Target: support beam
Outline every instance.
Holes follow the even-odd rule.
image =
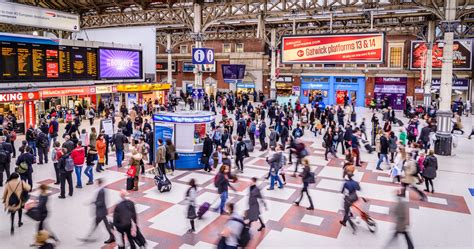
[[[171,34],[169,33],[166,35],[167,39],[167,46],[166,51],[168,56],[168,60],[167,62],[168,66],[167,71],[167,82],[172,85],[172,88],[174,92],[176,89],[175,81],[173,81],[172,76],[172,55],[171,38]]]
[[[435,22],[432,20],[428,22],[427,39],[427,44],[428,48],[426,54],[426,59],[425,57],[426,64],[424,78],[424,106],[427,107],[431,105],[431,99],[432,95],[431,91],[432,73],[432,50],[435,40],[434,41],[435,33]]]
[[[270,47],[271,51],[271,62],[270,81],[270,98],[275,99],[276,97],[276,29],[272,29],[271,32],[271,43]]]

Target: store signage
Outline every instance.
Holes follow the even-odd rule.
[[[0,102],[13,102],[31,100],[35,100],[39,99],[39,93],[37,92],[19,92],[17,93],[0,93]]]
[[[214,49],[206,48],[193,48],[192,51],[192,63],[195,64],[214,64]]]
[[[293,77],[289,76],[281,76],[276,78],[276,82],[288,83],[292,83],[293,81]]]
[[[150,91],[169,90],[171,87],[171,85],[167,83],[158,83],[154,84],[125,84],[117,85],[116,87],[116,91],[119,92],[137,92]]]
[[[244,82],[242,83],[238,83],[236,86],[236,88],[248,88],[253,89],[255,88],[255,84],[250,82]]]
[[[314,64],[331,63],[382,63],[384,58],[384,51],[385,37],[384,33],[366,33],[364,34],[325,35],[293,36],[286,36],[282,37],[281,48],[281,62],[284,64],[306,64],[310,63]]]
[[[388,93],[401,94],[405,94],[406,92],[406,86],[404,85],[398,85],[394,84],[392,85],[376,84],[374,88],[374,93]]]
[[[167,72],[168,70],[168,62],[156,62],[156,72]],[[172,72],[176,72],[176,62],[174,61],[172,61],[171,66],[171,70]]]
[[[30,6],[6,2],[0,2],[0,22],[14,25],[18,25],[38,27],[75,32],[80,31],[79,19],[79,15],[62,12],[55,10]]]
[[[453,43],[453,70],[471,70],[472,66],[472,58],[473,40],[455,40]],[[412,70],[417,70],[424,69],[426,65],[426,61],[428,46],[425,42],[421,41],[412,41],[411,45],[410,68]],[[441,70],[442,66],[443,56],[443,52],[444,46],[440,46],[440,43],[434,43],[432,50],[432,66],[433,70]]]
[[[419,87],[416,87],[415,89],[415,93],[418,94],[423,94],[424,93],[424,89]]]
[[[88,95],[95,94],[95,87],[93,86],[86,86],[84,87],[61,88],[54,88],[41,90],[41,94],[42,98],[55,97],[67,96],[84,95]]]
[[[142,72],[142,52],[138,50],[115,48],[99,48],[99,79],[140,79],[143,77]]]
[[[96,85],[95,88],[95,93],[98,94],[114,93],[117,92],[117,87],[112,85],[107,85],[103,86],[99,85]]]
[[[407,84],[407,77],[375,77],[375,84]]]
[[[469,80],[467,79],[460,79],[454,80],[453,78],[453,82],[452,89],[455,90],[468,90]],[[440,79],[432,79],[432,83],[431,85],[432,89],[440,89],[441,81]]]
[[[33,126],[33,128],[36,124],[36,118],[35,105],[34,101],[26,101],[24,105],[25,111],[24,109],[25,115],[25,130],[26,130],[31,126]]]
[[[212,121],[215,120],[215,116],[213,115],[199,116],[189,116],[185,117],[179,116],[175,116],[159,114],[155,114],[154,116],[153,114],[153,121],[158,122],[162,122],[183,123],[207,123]]]

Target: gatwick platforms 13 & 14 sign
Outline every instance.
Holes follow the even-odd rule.
[[[384,49],[385,37],[384,33],[365,33],[363,34],[325,35],[291,36],[286,36],[282,37],[281,48],[281,62],[285,64],[315,64],[356,63],[383,63],[384,55]]]

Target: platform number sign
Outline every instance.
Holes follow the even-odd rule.
[[[193,48],[192,52],[193,58],[192,56],[193,62],[192,60],[193,64],[214,64],[214,51],[213,49],[205,48]]]

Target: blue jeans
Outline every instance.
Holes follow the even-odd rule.
[[[116,152],[117,165],[119,168],[122,167],[123,156],[124,154],[123,150],[121,150],[117,149]]]
[[[28,146],[32,148],[33,154],[36,158],[37,155],[36,142],[34,141],[28,141]]]
[[[225,210],[225,205],[228,198],[228,191],[225,191],[221,193],[220,196],[221,201],[219,209],[220,209],[220,213],[223,213]]]
[[[75,171],[77,179],[77,185],[75,186],[79,187],[82,187],[81,175],[82,171],[82,166],[75,166]]]
[[[93,165],[88,165],[84,171],[84,174],[88,177],[88,181],[89,183],[93,182]]]
[[[274,189],[275,179],[278,182],[279,186],[279,188],[282,188],[283,186],[283,184],[278,175],[279,174],[272,175],[271,173],[270,178],[271,180],[270,185],[270,189]]]
[[[382,164],[384,157],[385,159],[385,160],[388,164],[388,158],[387,154],[380,154],[379,159],[377,163],[377,168],[380,168],[381,162]]]

